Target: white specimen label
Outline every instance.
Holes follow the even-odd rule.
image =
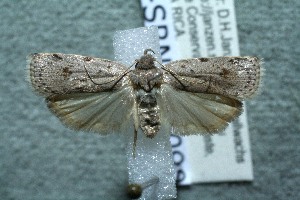
[[[157,25],[159,29],[162,58],[163,62],[166,63],[172,60],[185,59],[195,57],[238,56],[239,52],[238,40],[233,0],[175,0],[171,1],[145,0],[141,0],[144,13],[145,26]],[[246,110],[244,106],[244,112],[238,119],[231,123],[227,129],[221,133],[216,135],[194,136],[183,137],[175,136],[171,137],[175,165],[177,172],[177,181],[182,185],[205,182],[242,181],[249,181],[253,180],[253,176],[251,155]]]

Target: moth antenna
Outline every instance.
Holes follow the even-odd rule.
[[[84,64],[84,68],[87,75],[92,82],[96,85],[103,85],[95,82],[94,82],[92,78],[86,68]],[[108,83],[109,83],[109,82],[108,81]]]
[[[161,69],[162,69],[170,73],[180,84],[183,88],[187,88],[186,87],[176,76],[176,73],[175,73],[170,70],[165,68],[163,64],[156,60],[155,60],[160,66],[161,64]]]
[[[112,89],[121,79],[131,71],[130,68],[136,64],[137,63],[137,59],[132,65],[128,67],[128,68],[120,77],[116,79],[116,81],[113,85],[111,88]],[[97,83],[93,80],[85,66],[84,67],[85,71],[87,75],[92,82],[93,83],[96,85],[102,85],[110,83],[115,81],[115,80],[110,81],[103,83]]]

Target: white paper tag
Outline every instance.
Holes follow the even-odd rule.
[[[141,0],[144,13],[145,26],[157,25],[159,29],[160,41],[162,58],[163,62],[167,62],[184,58],[201,57],[230,56],[239,56],[238,40],[233,0],[177,0],[169,1],[147,0]],[[171,142],[173,151],[175,166],[177,173],[177,180],[180,185],[188,185],[193,183],[210,182],[239,181],[249,181],[253,180],[253,176],[251,155],[246,110],[244,106],[244,113],[235,121],[222,133],[211,136],[191,136],[185,137],[171,136]]]

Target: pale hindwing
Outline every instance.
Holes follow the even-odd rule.
[[[161,90],[159,97],[159,102],[161,106],[161,114],[164,120],[168,120],[163,123],[169,123],[174,129],[174,134],[184,135],[212,133],[218,132],[226,128],[229,122],[239,116],[242,111],[242,103],[237,100],[220,95],[215,94],[195,93],[188,92],[177,90],[166,84],[163,84]]]
[[[113,92],[91,93],[63,94],[65,95],[54,95],[47,98],[48,106],[59,118],[65,125],[69,127],[77,130],[81,130],[98,133],[104,135],[115,132],[122,132],[124,128],[128,125],[132,123],[130,117],[132,113],[133,105],[133,95],[131,87],[124,87],[121,89]]]
[[[85,56],[71,54],[51,53],[40,53],[28,56],[27,62],[27,66],[29,74],[28,80],[29,79],[33,88],[41,94],[47,97],[53,94],[88,93],[101,92],[112,89],[118,89],[123,85],[124,81],[129,81],[125,78],[121,78],[123,77],[127,67],[117,62],[104,59]]]
[[[217,57],[215,58],[198,58],[175,61],[166,64],[165,67],[169,72],[164,74],[164,81],[175,88],[186,91],[219,94],[241,100],[251,97],[257,93],[261,80],[260,60],[255,57]]]

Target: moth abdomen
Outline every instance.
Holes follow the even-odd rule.
[[[140,127],[144,133],[147,137],[152,138],[157,134],[160,128],[161,122],[160,124],[159,110],[159,106],[157,102],[156,94],[156,90],[155,89],[150,92],[146,92],[142,90],[137,91],[136,99],[138,107],[138,115],[140,123]]]

